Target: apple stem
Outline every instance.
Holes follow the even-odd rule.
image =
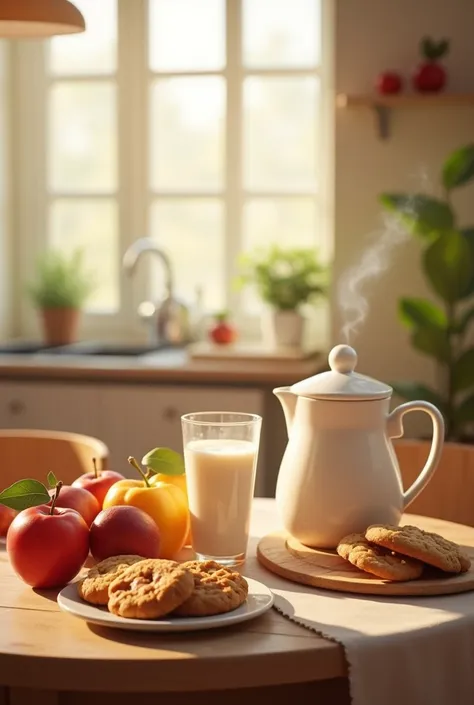
[[[137,461],[134,457],[130,456],[128,459],[129,464],[137,470],[141,476],[145,483],[148,488],[150,485],[147,477],[140,466]]]
[[[97,462],[96,458],[93,458],[92,461],[94,469],[94,473],[96,479],[97,478],[99,477],[99,472],[97,466]]]
[[[59,496],[63,483],[60,481],[56,484],[55,493],[52,500],[50,511],[50,515],[53,515],[56,502]]]

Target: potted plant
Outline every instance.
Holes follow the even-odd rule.
[[[474,318],[474,226],[467,226],[460,223],[453,206],[453,191],[474,180],[474,143],[459,149],[449,156],[442,169],[441,178],[442,198],[421,194],[384,193],[380,198],[382,205],[397,216],[411,234],[418,238],[423,248],[421,260],[423,270],[433,294],[433,300],[416,297],[403,297],[399,302],[399,315],[402,322],[410,331],[412,344],[419,352],[432,358],[438,369],[438,383],[436,390],[409,379],[393,383],[394,390],[403,398],[409,400],[422,398],[435,404],[445,416],[447,440],[461,441],[472,440],[472,425],[474,421],[474,348],[469,341],[469,334]]]
[[[53,346],[76,342],[81,309],[95,287],[91,274],[84,267],[82,250],[78,249],[69,254],[55,249],[49,249],[38,258],[36,276],[27,286],[28,293],[35,307],[40,311],[42,322],[45,344]]]
[[[240,286],[247,285],[254,286],[260,297],[268,306],[267,316],[262,318],[264,340],[272,347],[301,347],[304,329],[303,307],[326,294],[327,267],[320,261],[316,250],[305,248],[283,248],[275,245],[265,249],[243,254],[240,259],[241,273],[239,279]]]

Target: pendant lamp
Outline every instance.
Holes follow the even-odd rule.
[[[45,38],[58,35],[78,33],[85,31],[85,20],[80,11],[68,0],[0,0],[0,37],[13,39],[32,38]]]

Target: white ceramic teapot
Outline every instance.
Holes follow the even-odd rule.
[[[390,386],[354,372],[357,360],[357,353],[350,346],[338,345],[329,354],[330,371],[321,373],[288,387],[281,387],[273,390],[283,406],[289,439],[280,467],[276,491],[277,508],[284,528],[304,545],[321,548],[335,548],[340,539],[350,533],[364,531],[372,523],[398,524],[402,513],[424,488],[436,469],[442,450],[444,434],[444,418],[435,406],[425,401],[414,401],[402,404],[389,414],[390,398],[393,390]],[[403,436],[403,417],[408,411],[422,410],[430,415],[433,425],[431,450],[425,466],[412,486],[404,493],[398,462],[390,439]]]

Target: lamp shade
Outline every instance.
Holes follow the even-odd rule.
[[[0,0],[0,37],[7,38],[45,38],[55,35],[79,33],[85,31],[85,21],[80,11],[68,0]]]

